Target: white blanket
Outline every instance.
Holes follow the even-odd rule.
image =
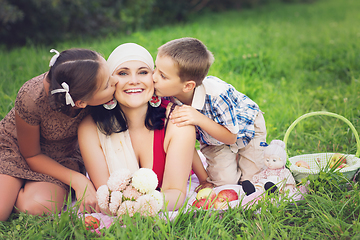
[[[233,189],[237,192],[239,196],[239,200],[231,201],[228,206],[232,208],[237,207],[245,207],[254,204],[264,195],[264,191],[258,191],[248,196],[247,197],[240,185],[224,185],[219,187],[214,188],[214,191],[218,194],[221,190],[226,189]],[[189,177],[187,188],[187,195],[185,208],[180,208],[185,212],[190,208],[192,208],[192,204],[196,198],[195,188],[199,185],[199,181],[195,174],[194,174]],[[92,213],[91,215],[96,218],[100,220],[100,224],[99,229],[104,227],[108,228],[117,217],[110,216],[100,213]],[[299,186],[298,193],[291,196],[291,200],[297,201],[303,198],[303,194],[306,194],[307,191],[305,186]],[[170,211],[166,213],[160,212],[159,214],[161,218],[167,218],[173,220],[179,213],[179,211]],[[206,167],[206,163],[205,158],[199,150],[199,155],[205,167]],[[86,217],[90,214],[85,214]],[[94,230],[98,232],[98,229]]]

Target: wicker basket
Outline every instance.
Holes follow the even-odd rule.
[[[290,165],[289,167],[296,181],[300,182],[302,178],[304,178],[312,174],[317,174],[326,166],[328,161],[334,153],[317,153],[313,154],[309,154],[299,155],[292,157],[288,159]],[[342,120],[348,124],[354,135],[356,139],[357,147],[357,151],[355,155],[350,155],[344,154],[346,158],[348,166],[339,170],[348,180],[353,180],[354,176],[360,168],[360,161],[359,157],[360,153],[360,145],[359,136],[356,130],[350,121],[344,117],[340,115],[329,112],[322,111],[318,112],[313,112],[305,114],[300,117],[293,122],[289,127],[286,132],[284,138],[285,148],[286,150],[287,141],[290,133],[299,121],[309,117],[314,116],[322,115],[335,117]],[[296,166],[295,163],[300,160],[304,161],[309,164],[310,169],[305,168]]]

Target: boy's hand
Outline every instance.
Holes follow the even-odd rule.
[[[199,112],[194,108],[190,106],[186,105],[182,105],[181,107],[178,107],[171,113],[170,118],[172,121],[172,123],[179,127],[189,125],[199,125],[200,119],[205,116]]]
[[[202,182],[200,182],[200,184],[195,188],[195,192],[199,192],[201,189],[208,188],[212,188],[216,187],[214,184],[206,181]]]

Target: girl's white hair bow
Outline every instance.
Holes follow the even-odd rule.
[[[62,89],[56,89],[51,91],[51,94],[59,93],[63,92],[67,93],[65,95],[66,102],[66,105],[72,104],[71,105],[73,108],[75,105],[73,100],[69,92],[69,87],[67,83],[65,82],[64,82],[60,85],[64,88]]]
[[[57,59],[60,55],[60,54],[57,50],[53,49],[51,49],[50,52],[54,52],[56,53],[51,59],[49,63],[49,67],[52,67],[55,63]]]

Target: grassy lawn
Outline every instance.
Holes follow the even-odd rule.
[[[155,58],[159,45],[172,39],[188,36],[198,38],[203,41],[214,54],[216,60],[209,73],[225,80],[258,103],[265,117],[268,134],[267,141],[282,139],[291,123],[303,114],[314,111],[327,111],[336,113],[345,117],[359,130],[360,102],[360,2],[356,0],[319,0],[309,4],[271,4],[256,9],[208,14],[193,19],[190,23],[164,27],[148,31],[137,32],[130,35],[115,35],[101,39],[78,42],[68,42],[54,46],[30,46],[7,51],[4,47],[0,48],[0,118],[4,117],[13,106],[18,89],[27,80],[48,70],[48,63],[52,55],[48,50],[55,48],[60,51],[72,47],[90,48],[103,54],[105,59],[117,45],[126,42],[135,42],[147,48]],[[344,185],[345,180],[332,172],[311,180],[311,193],[297,204],[287,201],[274,202],[267,199],[247,210],[239,208],[221,212],[188,212],[169,222],[156,218],[124,218],[122,224],[116,223],[109,229],[103,231],[103,239],[147,239],[151,238],[162,239],[348,239],[360,239],[360,196],[358,184]],[[327,152],[340,152],[353,155],[357,150],[355,138],[348,125],[341,120],[324,116],[316,116],[302,121],[292,130],[287,143],[287,149],[290,156],[306,153]],[[97,238],[98,234],[87,231],[73,210],[59,216],[37,217],[24,214],[13,214],[7,222],[0,222],[0,239],[84,239]]]

